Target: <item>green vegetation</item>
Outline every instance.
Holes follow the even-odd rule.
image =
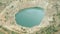
[[[0,24],[0,29],[2,27]]]
[[[11,34],[19,34],[17,33],[13,31],[12,30]]]
[[[38,34],[55,34],[53,33],[58,32],[59,28],[58,30],[59,27],[49,26],[44,28],[43,28],[37,32],[35,33]]]
[[[2,5],[1,1],[0,3],[0,7]]]
[[[5,34],[5,33],[0,31],[0,34]]]

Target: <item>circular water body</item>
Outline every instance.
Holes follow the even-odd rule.
[[[15,14],[15,19],[17,24],[22,26],[25,27],[32,27],[40,24],[44,16],[44,10],[42,8],[38,7],[34,7],[30,8],[26,8],[21,10],[19,10],[19,12]]]

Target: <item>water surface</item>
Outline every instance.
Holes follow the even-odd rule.
[[[17,24],[25,27],[32,27],[40,24],[44,16],[44,10],[41,8],[35,7],[33,8],[28,8],[20,10],[15,16],[15,21],[16,19]]]

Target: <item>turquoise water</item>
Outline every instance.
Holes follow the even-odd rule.
[[[41,8],[36,7],[32,8],[28,8],[20,10],[15,16],[15,21],[16,19],[17,24],[25,27],[32,27],[40,24],[40,23],[44,16],[44,10]]]

